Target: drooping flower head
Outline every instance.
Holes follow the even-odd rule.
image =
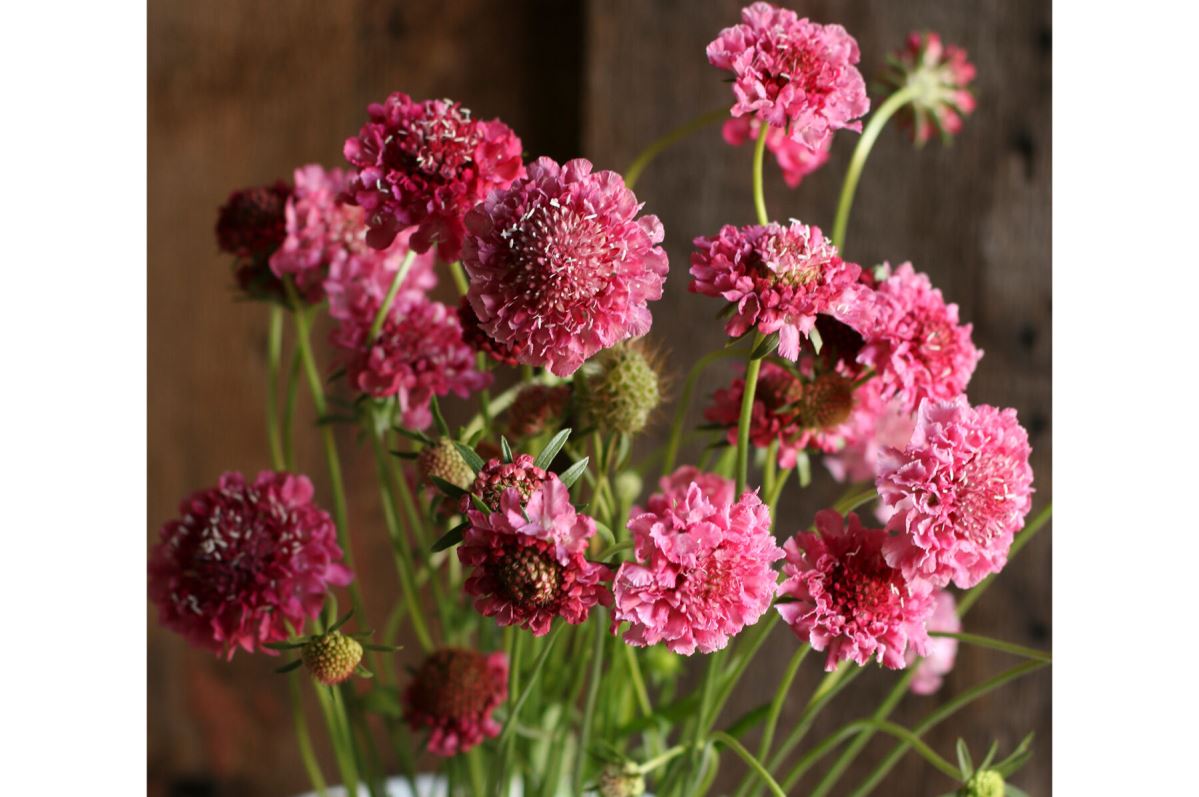
[[[160,543],[152,550],[149,566],[149,595],[158,606],[160,621],[195,645],[232,657],[238,647],[252,653],[264,644],[289,638],[289,622],[299,634],[306,620],[319,614],[329,588],[348,584],[353,577],[344,564],[331,517],[313,503],[313,486],[306,476],[262,471],[251,484],[237,471],[222,474],[217,486],[191,495],[180,504],[180,517],[162,526]]]
[[[216,228],[216,238],[221,251],[243,258],[267,258],[278,248],[285,238],[285,207],[293,188],[285,181],[279,180],[272,184],[234,191],[219,210]]]
[[[404,714],[406,722],[415,731],[430,730],[427,748],[432,754],[448,757],[466,752],[486,739],[497,737],[502,727],[492,717],[493,710],[508,698],[508,666],[507,656],[501,652],[486,654],[459,648],[443,648],[433,652],[418,669],[404,693]]]
[[[463,262],[470,277],[469,299],[478,317],[481,329],[501,344],[511,347],[520,363],[547,367],[558,376],[570,376],[589,356],[620,341],[646,334],[652,321],[647,302],[660,298],[668,267],[666,254],[660,246],[664,230],[655,215],[637,216],[641,206],[618,174],[610,171],[593,172],[591,162],[580,158],[561,165],[542,157],[528,167],[528,175],[504,191],[496,191],[467,215],[468,236],[463,248]]]
[[[877,486],[883,502],[895,510],[886,527],[897,534],[889,539],[885,548],[888,562],[912,577],[926,578],[941,587],[951,581],[960,588],[971,588],[989,574],[999,572],[1006,563],[1008,551],[1031,506],[1033,472],[1029,463],[1031,451],[1026,431],[1018,423],[1015,410],[982,405],[971,407],[964,396],[951,401],[937,402],[926,400],[920,405],[912,438],[903,450],[889,448],[880,453]]]
[[[799,358],[801,335],[807,337],[820,314],[828,315],[858,330],[867,327],[873,312],[873,292],[859,281],[860,266],[843,261],[819,229],[793,220],[787,227],[774,223],[742,227],[724,226],[716,237],[697,237],[691,260],[691,291],[731,301],[736,306],[726,324],[726,333],[736,338],[755,328],[763,335],[779,332],[778,354],[794,362]]]
[[[835,130],[844,128],[861,131],[860,119],[870,108],[864,81],[856,66],[860,57],[856,41],[840,25],[821,25],[799,17],[794,11],[778,8],[766,2],[756,2],[741,10],[742,23],[725,29],[706,48],[710,64],[733,73],[735,101],[730,111],[735,118],[751,114],[762,122],[787,130],[790,137],[816,151],[825,146]]]
[[[774,156],[782,172],[785,183],[791,188],[798,187],[804,177],[820,168],[828,160],[832,139],[828,137],[823,145],[813,148],[788,136],[784,128],[770,127],[766,147]],[[756,117],[744,116],[727,120],[722,127],[723,138],[730,145],[738,147],[748,141],[756,141],[762,125]]]
[[[724,648],[732,635],[757,622],[770,606],[776,592],[776,578],[771,564],[784,556],[771,535],[769,510],[754,492],[747,491],[734,504],[731,487],[710,479],[689,482],[685,488],[670,481],[663,486],[669,491],[649,498],[648,511],[633,516],[627,525],[633,534],[637,561],[622,563],[614,583],[613,631],[624,621],[630,624],[623,637],[628,644],[641,647],[663,643],[673,652],[689,655],[698,650],[706,654]]]
[[[923,399],[952,399],[964,391],[983,352],[975,347],[971,337],[972,325],[960,323],[957,304],[946,304],[939,289],[933,288],[926,274],[915,272],[910,263],[904,263],[877,285],[874,321],[865,335],[866,342],[858,358],[860,362],[873,368],[883,383],[883,397],[899,396],[905,410],[913,412]]]
[[[278,278],[291,277],[302,297],[309,302],[318,303],[325,295],[325,281],[328,276],[338,292],[337,317],[345,312],[344,306],[355,300],[356,291],[375,293],[380,289],[373,284],[386,280],[379,295],[380,300],[408,250],[405,242],[397,241],[383,251],[373,249],[366,244],[365,212],[361,208],[343,203],[339,197],[350,185],[350,176],[339,169],[327,169],[311,164],[296,169],[294,174],[295,190],[287,201],[285,210],[286,234],[279,247],[270,257],[270,268]],[[426,290],[435,284],[431,256],[419,258],[408,271],[405,288]]]
[[[926,582],[907,579],[902,571],[887,564],[882,552],[887,532],[863,527],[855,514],[849,513],[847,521],[834,510],[822,510],[815,515],[815,532],[800,532],[786,542],[785,582],[780,586],[780,594],[790,600],[780,601],[776,610],[799,638],[809,642],[814,650],[827,652],[826,670],[833,671],[841,661],[853,661],[862,666],[874,659],[893,670],[903,668],[909,646],[922,656],[926,650],[927,634],[925,625],[934,608],[931,588]]]
[[[944,678],[954,667],[959,640],[951,637],[929,637],[925,652],[910,683],[910,689],[914,694],[927,695],[935,693],[940,687]],[[935,593],[934,608],[927,624],[927,631],[934,632],[961,633],[961,621],[957,614],[955,601],[952,592],[938,589]],[[909,667],[918,657],[914,650],[909,649],[906,659]]]
[[[369,245],[385,249],[402,229],[416,227],[411,244],[420,253],[436,244],[443,261],[458,260],[464,231],[463,219],[468,210],[495,189],[504,188],[523,173],[521,140],[500,120],[483,121],[473,118],[469,110],[447,99],[419,101],[396,91],[382,103],[368,105],[369,118],[356,137],[347,138],[344,148],[345,159],[358,169],[348,193],[350,200],[366,211]]]
[[[479,319],[468,298],[463,295],[458,308],[459,319],[463,330],[464,339],[469,346],[477,352],[483,352],[496,362],[511,366],[518,365],[518,360],[513,345],[496,341],[480,328]]]
[[[410,429],[424,429],[433,419],[428,405],[434,395],[443,396],[452,393],[464,398],[490,384],[491,375],[477,370],[474,352],[462,341],[462,331],[455,313],[444,305],[412,292],[397,296],[377,337],[369,341],[370,323],[344,322],[333,331],[332,342],[347,353],[344,362],[349,382],[355,389],[376,398],[396,396],[404,426]]]
[[[497,510],[485,513],[472,506],[466,513],[470,525],[458,550],[459,561],[473,569],[465,584],[466,591],[475,597],[475,607],[483,616],[494,617],[500,626],[519,625],[539,637],[549,632],[553,618],[560,617],[572,624],[583,623],[595,604],[610,605],[612,599],[604,583],[611,580],[611,571],[603,565],[589,562],[584,555],[596,528],[593,519],[574,510],[567,487],[553,474],[545,474],[527,495],[522,490],[538,476],[529,462],[519,462],[523,469],[512,484],[503,487]],[[493,495],[503,481],[483,489]]]
[[[892,90],[897,91],[909,86],[916,89],[912,102],[901,109],[900,123],[909,130],[917,146],[926,143],[935,129],[946,139],[960,132],[963,123],[962,117],[973,112],[976,105],[974,97],[968,87],[975,77],[976,71],[965,50],[955,45],[944,45],[936,32],[912,32],[908,37],[904,47],[890,56],[888,69],[883,73],[883,81]]]
[[[504,416],[505,427],[510,438],[518,440],[528,439],[551,429],[555,429],[566,413],[572,397],[572,391],[569,384],[552,385],[533,384],[522,387]]]

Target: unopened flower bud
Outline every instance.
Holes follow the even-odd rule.
[[[957,793],[959,797],[1004,797],[1005,791],[1005,783],[1003,777],[995,770],[985,769],[977,771],[971,776]]]
[[[630,434],[638,433],[646,426],[651,414],[661,401],[660,378],[652,358],[642,346],[634,344],[607,350],[595,358],[599,370],[588,380],[587,393],[583,398],[585,416],[602,431]]]
[[[358,641],[337,631],[313,637],[302,649],[302,660],[305,666],[320,683],[328,685],[340,684],[354,673],[363,656],[363,647]]]
[[[607,764],[601,773],[598,784],[598,790],[601,797],[639,797],[645,793],[646,785],[643,777],[637,765],[630,761],[623,764],[613,763]]]

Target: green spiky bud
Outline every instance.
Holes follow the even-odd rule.
[[[597,371],[587,382],[587,395],[582,398],[585,415],[602,432],[636,434],[646,426],[652,413],[661,402],[661,389],[660,378],[653,363],[642,346],[627,345],[603,351],[596,359]]]
[[[446,437],[440,437],[434,444],[426,447],[420,452],[417,463],[423,477],[427,482],[431,476],[435,476],[455,486],[465,489],[469,488],[474,479],[475,475],[456,448],[452,440]]]
[[[1005,797],[1005,783],[1003,778],[996,770],[984,769],[975,772],[966,782],[957,793],[959,797]]]
[[[301,651],[301,657],[305,666],[319,682],[328,685],[340,684],[354,673],[363,657],[363,647],[358,641],[337,631],[326,634],[312,637]]]

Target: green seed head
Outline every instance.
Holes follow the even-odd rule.
[[[595,359],[599,370],[589,379],[587,394],[583,399],[585,414],[601,431],[634,434],[644,429],[652,413],[661,402],[661,388],[659,375],[643,347],[634,344],[606,350]]]
[[[302,650],[301,657],[304,664],[316,680],[324,684],[331,685],[341,683],[352,675],[363,657],[363,647],[358,641],[335,631],[328,634],[313,637]]]
[[[1003,777],[994,770],[987,769],[975,772],[966,782],[958,792],[959,797],[1004,797],[1005,791],[1005,783]]]

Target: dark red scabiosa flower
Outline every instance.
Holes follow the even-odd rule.
[[[487,654],[460,648],[442,648],[432,653],[415,673],[404,694],[404,716],[409,726],[415,731],[429,730],[427,748],[432,754],[448,757],[466,752],[486,739],[496,737],[502,728],[492,717],[493,710],[508,698],[508,664],[506,655],[500,651]]]
[[[269,257],[283,242],[286,236],[286,223],[285,210],[287,201],[292,193],[292,186],[280,179],[273,184],[234,191],[223,206],[219,209],[216,227],[216,238],[221,251],[243,258]]]
[[[225,473],[214,488],[198,492],[180,503],[180,517],[162,526],[160,543],[152,550],[149,566],[149,595],[159,610],[160,622],[196,645],[232,657],[237,647],[252,653],[264,644],[289,638],[289,624],[299,633],[308,619],[317,616],[331,587],[348,584],[353,576],[344,564],[331,517],[313,503],[313,487],[307,476],[262,471],[251,484],[238,472]]]
[[[366,210],[369,245],[385,249],[403,229],[416,227],[410,244],[420,253],[435,245],[444,261],[458,260],[464,232],[463,217],[492,190],[505,188],[524,173],[521,140],[500,120],[480,121],[459,104],[445,99],[418,101],[396,91],[383,102],[368,105],[369,118],[357,135],[345,141],[344,156],[358,171],[348,193],[349,200]]]

